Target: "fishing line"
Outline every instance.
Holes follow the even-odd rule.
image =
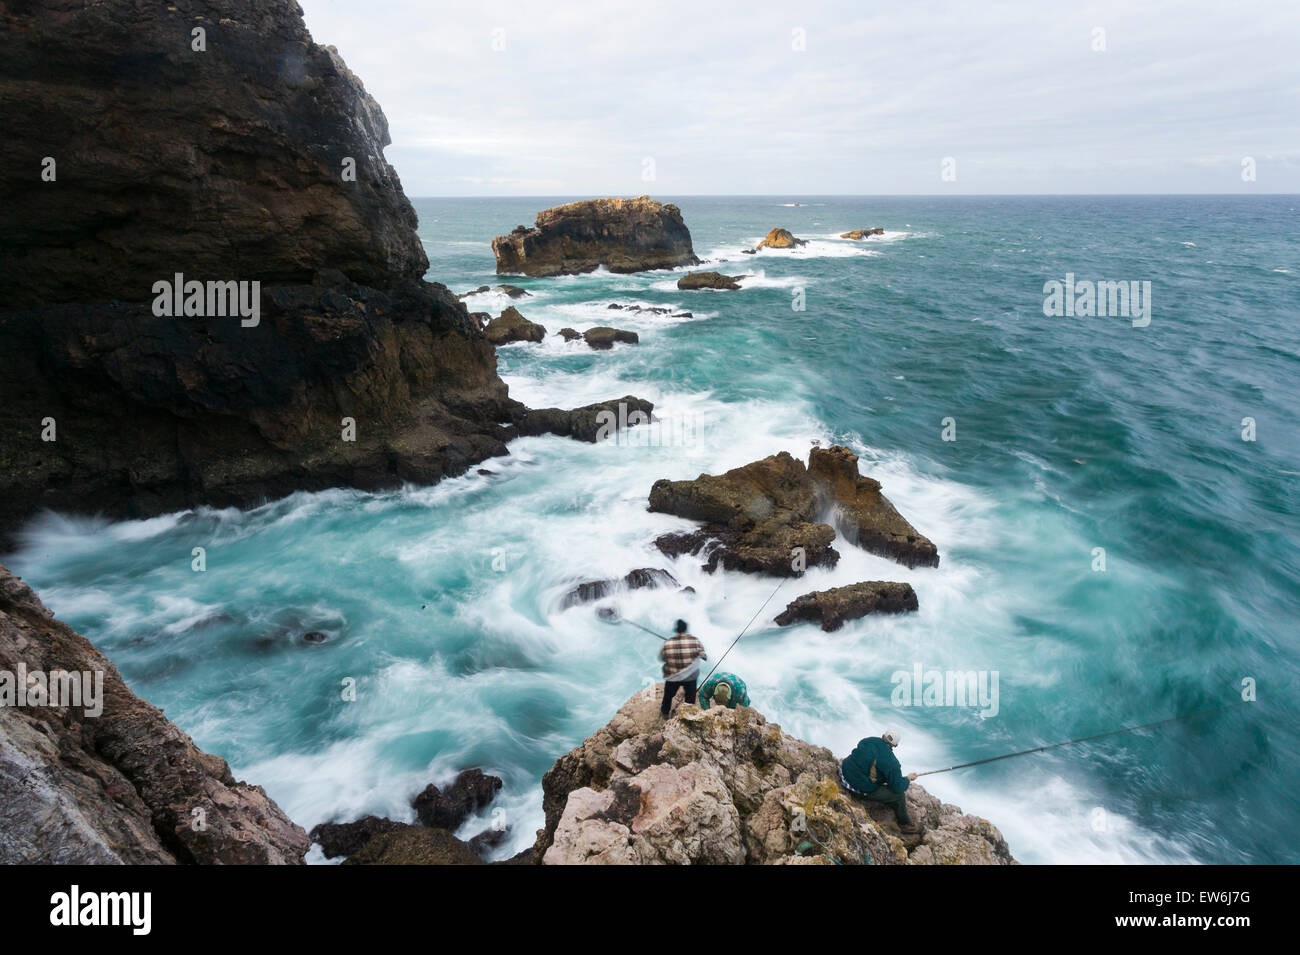
[[[701,683],[706,682],[711,675],[715,672],[725,657],[741,638],[761,612],[780,589],[791,578],[783,578],[777,586],[756,612],[732,643],[709,672]]]
[[[993,757],[934,770],[918,773],[917,777],[945,772],[984,764],[1005,759],[1047,751],[1052,749],[1153,727],[1202,715],[1218,712],[1254,701],[1242,700],[1207,710],[1195,711],[1148,723],[1052,744],[1018,752]]]

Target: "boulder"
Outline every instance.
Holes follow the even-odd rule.
[[[499,273],[550,276],[589,272],[601,266],[617,274],[697,264],[689,232],[676,205],[660,203],[645,195],[634,198],[604,198],[579,201],[544,210],[537,215],[534,228],[520,226],[508,235],[496,237],[492,243]]]
[[[678,289],[685,290],[717,289],[722,290],[740,290],[739,280],[747,276],[730,276],[714,271],[703,271],[701,272],[690,272],[678,280],[677,285]]]
[[[909,567],[924,566],[938,567],[939,557],[936,546],[901,516],[888,499],[883,496],[879,482],[859,474],[857,455],[842,445],[825,448],[813,448],[810,455],[808,472],[817,488],[819,499],[825,504],[836,508],[840,529],[851,543],[871,552],[894,560]]]
[[[787,249],[805,245],[806,241],[794,237],[789,231],[782,228],[773,228],[767,235],[756,247],[756,251],[766,248],[779,249]]]
[[[517,341],[532,342],[539,342],[545,337],[546,331],[544,327],[528,320],[514,307],[510,306],[505,309],[500,316],[487,323],[483,333],[488,341],[497,346]]]
[[[468,297],[489,292],[491,288],[487,285],[482,285],[475,289],[464,293],[457,294],[458,300],[462,300]]]
[[[311,841],[321,845],[323,854],[327,858],[346,857],[354,854],[378,835],[397,829],[404,828],[406,824],[373,815],[369,815],[355,821],[342,823],[330,822],[320,824],[314,827],[309,834]]]
[[[565,327],[560,329],[559,333],[566,342],[581,338],[582,334],[570,327]]]
[[[490,803],[504,783],[499,777],[484,774],[479,768],[462,771],[444,790],[430,784],[411,802],[419,822],[426,827],[455,830],[474,812]]]
[[[883,235],[885,230],[881,227],[864,229],[855,229],[845,233],[841,234],[840,238],[851,239],[863,239],[869,236],[876,235]]]
[[[836,631],[847,621],[875,613],[893,614],[916,611],[918,607],[917,597],[911,585],[906,583],[878,581],[870,581],[804,594],[788,604],[785,610],[775,618],[778,625],[787,626],[800,621],[818,621],[824,631]]]
[[[513,299],[531,296],[532,293],[520,287],[508,284],[497,285],[495,290],[502,293]]]
[[[587,330],[582,337],[589,347],[596,350],[610,350],[615,343],[637,344],[640,336],[635,332],[617,329],[610,327],[597,326]]]
[[[301,864],[310,844],[306,833],[286,816],[261,787],[235,780],[224,759],[202,751],[158,709],[134,695],[112,663],[84,638],[56,619],[26,584],[0,566],[0,673],[89,673],[102,682],[98,695],[102,712],[83,705],[0,705],[0,864]]]
[[[942,803],[914,782],[907,791],[909,810],[927,831],[904,839],[887,809],[840,791],[837,761],[830,751],[787,735],[751,707],[701,709],[695,704],[680,703],[666,722],[658,712],[662,684],[634,694],[607,725],[558,760],[543,778],[544,826],[533,849],[543,864],[1014,864],[1004,839],[994,826]]]

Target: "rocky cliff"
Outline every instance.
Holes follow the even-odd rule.
[[[579,201],[544,210],[537,215],[533,229],[520,225],[510,234],[494,238],[492,245],[499,273],[549,276],[589,272],[601,266],[616,274],[697,264],[690,234],[677,207],[642,196],[634,198],[604,198]]]
[[[545,828],[539,831],[534,853],[543,864],[1014,864],[1007,844],[994,825],[935,798],[914,782],[906,792],[910,814],[924,831],[906,835],[898,829],[891,810],[848,794],[838,786],[838,761],[830,751],[787,735],[751,707],[701,709],[698,705],[680,703],[667,721],[658,713],[663,684],[644,689],[625,703],[610,723],[562,758],[543,776]]]
[[[110,661],[86,640],[56,619],[24,583],[0,565],[0,864],[32,863],[109,864],[180,863],[300,864],[310,844],[306,833],[288,819],[260,787],[236,781],[224,759],[202,752],[156,708],[132,694]],[[61,673],[90,675],[82,705],[53,705],[52,695],[39,696],[33,688],[56,685],[51,677]],[[95,680],[102,680],[99,694],[93,690]]]

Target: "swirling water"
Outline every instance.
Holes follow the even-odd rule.
[[[685,198],[677,199],[707,267],[751,275],[740,292],[678,292],[675,272],[510,280],[533,293],[515,305],[552,332],[542,343],[503,346],[499,364],[513,395],[531,406],[573,406],[630,393],[654,400],[662,423],[648,440],[590,446],[549,436],[512,442],[510,456],[438,485],[373,495],[346,490],[294,495],[247,512],[211,509],[119,524],[47,513],[33,520],[7,564],[36,587],[50,607],[112,656],[132,687],[305,824],[373,812],[408,819],[410,794],[469,765],[503,776],[504,856],[528,845],[542,819],[540,777],[558,756],[605,723],[624,699],[657,675],[653,637],[599,621],[590,607],[560,608],[573,582],[665,566],[696,594],[641,590],[618,597],[624,616],[660,630],[684,616],[716,659],[756,611],[759,618],[725,663],[747,680],[755,706],[790,732],[844,754],[860,736],[900,726],[905,770],[937,768],[1233,702],[1253,679],[1258,703],[1144,731],[927,778],[931,791],[997,823],[1023,862],[1297,862],[1297,618],[1300,614],[1300,433],[1300,244],[1295,197],[884,198]],[[784,449],[803,457],[814,442],[850,444],[904,515],[940,546],[941,567],[909,570],[843,545],[840,565],[785,585],[737,574],[704,575],[695,559],[666,560],[650,541],[689,522],[644,510],[652,481],[727,469]],[[415,201],[434,279],[460,291],[497,281],[489,242],[558,198]],[[917,615],[856,621],[831,635],[810,626],[777,629],[771,619],[796,594],[865,579],[910,580],[922,606]],[[1151,322],[1044,315],[1044,282],[1077,278],[1152,282]],[[895,707],[893,673],[914,668],[998,673],[999,710],[987,719],[972,707]],[[553,333],[605,324],[637,330],[642,342],[599,354]],[[778,224],[811,241],[797,251],[740,253]],[[608,310],[609,302],[672,306],[690,319]],[[881,225],[887,234],[860,243],[837,238],[840,231]],[[496,293],[470,299],[471,309],[497,312],[509,301]],[[191,571],[192,547],[207,547],[207,571]],[[327,632],[324,645],[303,643],[305,630]],[[462,829],[465,836],[489,824],[486,812]]]

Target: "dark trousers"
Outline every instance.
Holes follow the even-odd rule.
[[[681,682],[666,681],[661,709],[662,716],[666,717],[670,714],[672,702],[679,688],[685,688],[685,703],[696,703],[697,683],[696,678]]]
[[[889,805],[893,808],[899,826],[911,826],[911,820],[907,809],[905,793],[896,793],[886,785],[882,784],[873,792],[862,795],[866,800]]]

